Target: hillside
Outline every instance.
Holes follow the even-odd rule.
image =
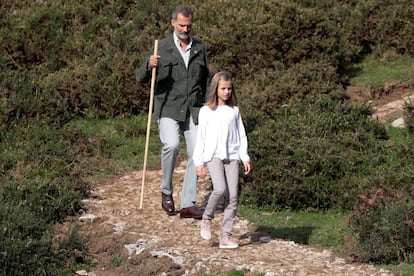
[[[237,221],[237,235],[243,245],[240,250],[220,252],[215,243],[203,243],[198,237],[198,222],[165,217],[159,206],[160,171],[148,171],[144,211],[137,210],[140,193],[142,152],[139,147],[144,138],[149,96],[149,84],[136,84],[135,72],[145,61],[154,41],[165,37],[172,32],[170,20],[176,1],[28,1],[2,0],[0,6],[0,180],[0,233],[2,257],[0,263],[4,275],[68,275],[76,268],[90,265],[89,254],[98,261],[90,275],[145,275],[149,274],[178,275],[208,272],[219,274],[243,267],[251,273],[270,271],[268,275],[290,272],[294,274],[377,274],[379,270],[370,266],[353,263],[326,250],[300,245],[261,233],[256,226],[242,218]],[[249,152],[256,168],[242,182],[248,185],[241,192],[240,201],[251,207],[297,210],[337,210],[353,212],[359,198],[378,184],[400,195],[399,202],[412,202],[414,175],[414,149],[411,132],[395,131],[406,139],[400,143],[387,128],[395,118],[401,116],[405,97],[413,94],[414,8],[411,0],[391,1],[300,1],[302,0],[224,1],[190,1],[195,11],[193,33],[206,47],[211,73],[221,70],[229,71],[233,77],[249,140]],[[359,225],[366,226],[368,235],[374,229],[393,229],[402,225],[408,234],[400,240],[386,234],[383,239],[360,238],[355,247],[363,255],[358,261],[386,264],[412,261],[412,223],[397,215],[383,227],[375,227],[371,222],[384,217],[380,214],[376,217],[365,216]],[[411,205],[398,206],[393,197],[383,199],[393,207],[379,211],[404,210],[396,214],[413,216]],[[366,106],[350,106],[344,95],[344,85],[350,84],[346,92],[352,102],[374,106],[374,117]],[[141,254],[128,256],[128,252],[137,242],[144,247]],[[158,166],[158,152],[151,146],[151,168]],[[200,199],[204,198],[207,184],[205,178],[200,184]],[[177,185],[182,179],[182,162],[177,173]],[[266,243],[251,243],[262,234]],[[353,229],[355,237],[362,237],[360,229]],[[70,222],[80,225],[81,236]],[[89,182],[108,173],[113,176]],[[392,79],[398,83],[387,83],[381,88],[383,82]],[[391,74],[387,66],[395,68]]]
[[[219,233],[222,214],[218,214],[215,220],[213,241],[204,241],[199,236],[199,220],[183,220],[176,216],[166,216],[160,206],[159,184],[161,179],[161,172],[157,170],[146,171],[146,178],[143,210],[138,209],[141,188],[142,170],[98,180],[92,184],[91,196],[83,201],[87,210],[82,216],[69,219],[78,224],[83,234],[88,240],[88,246],[93,257],[98,264],[88,272],[79,270],[78,275],[105,275],[109,276],[134,275],[197,275],[204,273],[211,273],[215,275],[222,275],[232,270],[246,270],[245,275],[256,275],[262,273],[269,275],[390,275],[393,273],[365,264],[355,263],[345,257],[336,255],[329,250],[298,244],[292,241],[276,239],[239,216],[234,226],[235,236],[242,246],[236,250],[219,250],[217,237]],[[375,108],[376,112],[373,117],[384,122],[402,115],[404,97],[414,94],[414,92],[403,85],[396,85],[392,90],[373,100],[362,97],[364,88],[348,87],[347,92],[353,102],[358,103],[369,101]],[[209,186],[209,178],[199,179],[199,199],[205,199]],[[175,173],[175,183],[180,183],[184,176],[185,162],[181,162]],[[179,186],[174,193],[174,198],[178,202],[180,193]],[[60,232],[64,230],[70,223],[61,226]]]

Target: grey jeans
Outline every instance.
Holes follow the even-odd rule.
[[[184,178],[181,196],[181,208],[185,208],[194,206],[197,196],[197,178],[195,166],[192,157],[195,145],[197,132],[197,127],[190,116],[185,122],[179,122],[170,118],[162,118],[158,120],[160,139],[162,144],[161,161],[162,178],[161,189],[164,194],[169,195],[173,194],[173,184],[172,180],[178,154],[180,150],[180,134],[183,134],[186,142],[187,162],[186,170]]]
[[[222,225],[222,235],[228,235],[232,233],[233,223],[237,213],[239,174],[239,160],[221,160],[217,158],[214,158],[206,164],[213,184],[213,190],[210,196],[205,210],[203,214],[203,219],[210,219],[214,218],[214,212],[219,201],[226,191],[228,190],[229,202],[224,211],[224,215]]]

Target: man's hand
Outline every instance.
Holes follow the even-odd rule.
[[[158,61],[160,57],[159,55],[151,55],[148,61],[148,68],[151,69],[158,66]]]

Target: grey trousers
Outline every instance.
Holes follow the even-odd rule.
[[[197,197],[197,178],[195,166],[192,157],[195,145],[197,132],[197,127],[190,116],[185,122],[179,122],[170,118],[162,118],[158,120],[158,124],[161,143],[162,143],[161,162],[162,178],[161,189],[164,194],[169,195],[173,194],[173,184],[172,180],[174,171],[176,166],[176,162],[180,149],[180,135],[183,134],[186,142],[187,164],[183,184],[181,196],[181,208],[187,208],[195,205]]]
[[[228,235],[232,233],[233,223],[237,213],[239,174],[239,160],[221,160],[217,158],[214,158],[206,164],[213,184],[213,190],[210,196],[205,210],[203,214],[203,219],[214,219],[214,212],[219,201],[226,191],[228,190],[229,202],[224,211],[224,215],[222,225],[222,235]]]

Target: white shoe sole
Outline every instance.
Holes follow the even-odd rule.
[[[221,245],[220,243],[219,248],[222,249],[235,249],[239,247],[239,245]]]

